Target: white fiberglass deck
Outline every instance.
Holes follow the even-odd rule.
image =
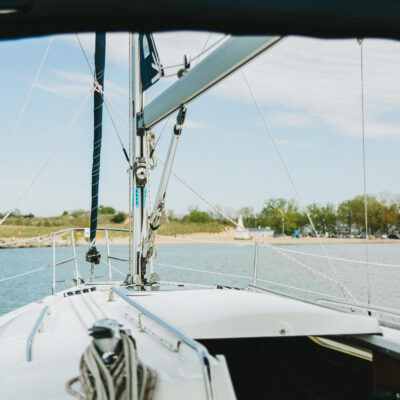
[[[189,336],[196,339],[289,336],[312,336],[380,333],[381,329],[375,319],[333,310],[315,305],[267,293],[257,293],[239,290],[204,289],[206,290],[184,290],[172,292],[154,292],[149,296],[135,296],[136,301],[176,327]]]
[[[112,318],[130,329],[137,343],[138,355],[143,362],[157,371],[158,378],[154,399],[187,398],[187,393],[191,393],[190,399],[206,399],[206,394],[201,366],[196,352],[158,324],[140,312],[125,300],[110,290],[111,286],[99,284],[96,291],[64,297],[64,292],[45,298],[42,302],[32,303],[0,318],[0,399],[71,399],[65,389],[66,382],[78,374],[79,359],[92,338],[87,334],[94,321],[105,318]],[[380,329],[375,319],[340,312],[271,294],[262,294],[236,290],[218,289],[136,292],[120,288],[124,293],[147,310],[193,339],[274,336],[300,336],[381,333]],[[227,399],[235,397],[224,358],[211,358],[211,371],[216,399]],[[32,361],[27,361],[27,340],[45,305],[49,307],[39,331],[34,338],[32,348]]]

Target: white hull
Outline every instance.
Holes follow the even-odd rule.
[[[400,332],[393,329],[381,328],[375,318],[342,312],[269,293],[259,293],[230,289],[171,290],[138,292],[115,286],[116,291],[111,290],[112,284],[97,285],[75,288],[47,297],[43,301],[27,305],[0,318],[0,399],[71,399],[65,388],[68,380],[79,375],[79,359],[92,340],[87,331],[95,321],[106,318],[114,319],[130,330],[136,342],[138,355],[141,361],[156,371],[158,377],[153,399],[186,399],[190,393],[190,399],[234,399],[235,395],[229,372],[229,357],[227,364],[223,355],[214,357],[209,355],[212,393],[208,394],[201,363],[198,353],[185,343],[185,337],[203,342],[245,339],[249,342],[263,338],[267,340],[316,337],[337,337],[338,341],[333,341],[341,353],[340,342],[343,335],[366,338],[363,350],[350,346],[356,357],[373,358],[367,340],[388,340],[400,350]],[[32,360],[28,361],[28,338],[46,305],[49,311],[44,315],[38,332],[32,340]],[[123,293],[143,310],[137,308],[116,293]],[[169,332],[164,323],[175,330]],[[90,290],[97,289],[83,294],[82,289]]]

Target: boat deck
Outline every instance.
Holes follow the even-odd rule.
[[[183,398],[190,392],[192,399],[210,398],[205,382],[204,369],[199,353],[204,347],[196,340],[238,338],[382,334],[378,322],[373,318],[341,312],[271,294],[264,294],[232,289],[161,290],[140,292],[109,284],[76,287],[46,298],[42,301],[30,304],[0,318],[0,397],[13,399],[26,398],[39,399],[70,398],[65,389],[66,381],[79,374],[79,359],[91,341],[88,331],[95,321],[106,318],[114,319],[130,330],[136,342],[139,358],[156,371],[158,377],[154,399]],[[216,398],[236,398],[224,357],[209,356],[211,367],[212,389]]]

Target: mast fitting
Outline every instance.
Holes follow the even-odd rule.
[[[136,184],[138,188],[144,188],[146,184],[147,180],[147,166],[146,161],[144,157],[137,157],[134,166],[134,175],[136,180]]]
[[[100,264],[101,255],[99,251],[96,248],[96,246],[91,246],[93,247],[90,247],[86,254],[86,261],[92,264],[96,264],[96,265]]]
[[[178,113],[176,123],[174,126],[174,134],[176,135],[180,135],[182,131],[183,125],[185,120],[187,108],[186,105],[181,105],[181,106]]]

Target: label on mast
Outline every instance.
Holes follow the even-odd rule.
[[[134,207],[137,207],[135,208],[139,207],[140,201],[140,189],[138,188],[136,188],[135,198],[135,202]]]

